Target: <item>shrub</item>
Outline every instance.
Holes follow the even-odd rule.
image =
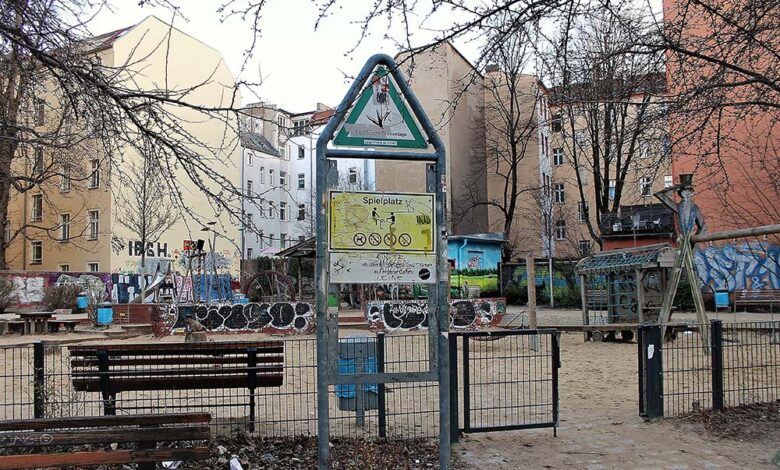
[[[54,286],[45,290],[43,300],[43,304],[48,311],[52,311],[58,309],[74,309],[77,305],[77,298],[82,290],[80,286],[73,284],[68,284],[64,285]]]
[[[483,298],[495,298],[500,297],[500,293],[498,289],[494,289],[490,288],[492,289],[488,289],[482,290],[480,292],[480,297]]]
[[[18,298],[14,291],[15,289],[13,282],[5,278],[0,278],[0,311],[3,311],[10,306],[18,302]]]

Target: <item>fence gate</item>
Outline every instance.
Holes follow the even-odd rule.
[[[459,332],[450,334],[451,394],[451,405],[450,416],[452,428],[467,433],[553,427],[556,434],[559,423],[559,400],[558,371],[560,367],[560,332],[553,330],[518,330],[495,332]],[[455,440],[458,433],[452,433]]]

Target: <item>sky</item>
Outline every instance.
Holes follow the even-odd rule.
[[[366,38],[360,47],[349,54],[360,38],[360,26],[353,21],[361,17],[366,0],[343,0],[338,4],[343,7],[314,30],[318,11],[311,0],[267,0],[261,25],[262,36],[255,48],[254,56],[245,65],[245,51],[252,43],[252,33],[249,21],[234,17],[222,22],[216,10],[222,1],[192,0],[179,2],[181,15],[174,16],[170,10],[163,8],[139,7],[139,0],[111,0],[111,10],[101,9],[90,24],[91,33],[98,34],[138,23],[149,15],[154,15],[221,52],[232,72],[240,79],[260,85],[252,89],[259,97],[292,112],[301,112],[314,109],[318,101],[333,107],[339,103],[351,83],[349,76],[354,76],[372,53],[382,52],[393,56],[399,50],[394,43],[383,38],[385,31],[381,31]],[[474,58],[478,53],[478,47],[473,41],[455,44],[467,58]],[[245,104],[259,99],[246,92],[242,92]],[[417,40],[425,40],[426,31],[417,31]],[[440,21],[452,20],[444,15]]]

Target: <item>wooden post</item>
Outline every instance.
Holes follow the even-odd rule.
[[[580,276],[581,304],[582,316],[582,325],[584,326],[589,324],[589,317],[587,300],[586,275],[582,274]],[[589,335],[588,331],[584,330],[583,333],[585,342],[589,341]]]
[[[536,295],[535,280],[535,272],[534,257],[531,256],[526,257],[527,279],[528,306],[529,318],[529,328],[533,330],[537,329]]]

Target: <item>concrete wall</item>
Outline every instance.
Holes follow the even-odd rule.
[[[401,331],[420,330],[428,327],[427,312],[428,314],[427,300],[391,300],[389,301],[372,301],[367,303],[367,321],[371,327],[391,331]],[[489,299],[474,299],[454,300],[450,301],[450,328],[461,329],[475,329],[500,323],[506,311],[506,303],[504,298]]]

